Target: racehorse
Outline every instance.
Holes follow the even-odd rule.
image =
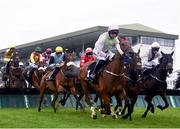
[[[58,74],[56,75],[55,80],[56,81],[49,81],[47,80],[48,76],[53,72],[49,72],[45,74],[42,78],[40,86],[40,99],[38,111],[40,112],[41,110],[41,105],[43,98],[44,95],[46,90],[48,90],[52,92],[53,93],[53,97],[52,106],[55,113],[56,111],[56,107],[55,103],[58,97],[58,93],[60,92],[67,91],[73,94],[77,101],[79,102],[79,97],[78,99],[77,92],[75,86],[76,77],[70,77],[66,76],[66,75],[69,70],[69,69],[73,63],[71,62],[74,61],[76,56],[74,52],[67,52],[69,53],[65,53],[65,59],[66,59],[63,66],[61,68]],[[80,102],[79,104],[81,105]]]
[[[174,52],[173,52],[170,54],[166,54],[162,52],[161,51],[162,56],[159,60],[159,65],[158,65],[154,68],[150,74],[149,78],[143,81],[142,90],[145,91],[146,94],[145,99],[148,103],[147,109],[146,110],[142,116],[142,117],[146,117],[149,110],[153,113],[154,113],[154,106],[151,102],[153,97],[156,95],[160,95],[165,104],[164,106],[160,105],[156,106],[160,109],[163,110],[167,108],[168,108],[169,105],[167,101],[166,96],[167,84],[166,79],[169,73],[170,74],[171,74],[173,70],[173,59],[172,57]]]
[[[42,77],[45,73],[45,68],[46,70],[45,65],[45,63],[44,62],[40,62],[38,63],[37,64],[37,68],[30,68],[29,66],[26,68],[25,69],[23,73],[23,74],[25,78],[28,82],[28,88],[32,87],[33,86],[37,89],[39,90],[40,88],[40,82]]]
[[[180,73],[178,73],[178,77],[176,81],[175,88],[176,89],[180,88]]]
[[[139,49],[138,52],[139,53],[132,52],[134,53],[129,53],[132,54],[128,57],[131,57],[131,61],[130,61],[129,65],[127,65],[124,77],[126,78],[126,84],[125,91],[126,89],[127,99],[125,100],[125,104],[123,109],[121,113],[123,115],[122,119],[124,119],[128,118],[129,115],[131,121],[131,118],[132,120],[131,115],[133,112],[134,105],[137,99],[138,95],[138,94],[140,90],[139,82],[141,78],[140,77],[142,66],[141,59],[139,55],[140,51]],[[127,107],[128,109],[128,113],[125,115],[124,114]],[[117,101],[121,101],[118,99],[117,97]],[[118,107],[115,107],[115,111],[116,109]]]
[[[107,64],[102,72],[101,72],[97,81],[97,83],[92,83],[86,80],[87,75],[88,71],[88,68],[90,64],[85,65],[80,69],[80,73],[79,76],[85,97],[85,99],[87,103],[91,108],[92,113],[91,116],[94,120],[95,118],[96,120],[97,116],[94,105],[93,104],[90,100],[89,96],[89,92],[88,90],[90,86],[91,90],[93,88],[99,95],[102,98],[105,109],[105,114],[110,115],[110,114],[114,117],[112,118],[116,118],[116,117],[115,113],[111,112],[110,105],[110,97],[116,94],[117,95],[122,99],[126,97],[126,93],[124,89],[125,87],[125,80],[123,76],[124,75],[124,71],[123,56],[116,52],[114,57],[112,61]]]
[[[13,55],[9,64],[10,65],[9,70],[9,72],[8,79],[6,80],[9,88],[26,88],[26,84],[25,79],[23,75],[23,68],[19,66],[20,58],[19,60],[19,55],[18,51],[15,51],[13,54]]]

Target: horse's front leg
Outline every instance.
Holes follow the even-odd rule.
[[[108,95],[104,94],[102,94],[102,96],[100,97],[102,97],[105,108],[105,114],[102,116],[105,117],[105,115],[110,115],[111,114],[114,119],[118,117],[117,116],[114,111],[110,106],[110,97]]]
[[[69,92],[64,91],[66,92],[63,93],[63,97],[60,101],[59,99],[59,103],[63,106],[64,106],[71,93]]]
[[[166,94],[164,93],[160,94],[160,95],[163,100],[165,104],[164,108],[162,105],[158,105],[157,107],[162,110],[166,109],[166,107],[167,109],[169,105],[166,98]]]
[[[58,97],[58,91],[55,85],[53,84],[54,85],[49,85],[48,87],[51,92],[52,90],[53,95],[53,99],[51,103],[51,104],[53,108],[54,112],[56,112],[56,101]]]
[[[76,102],[76,110],[77,112],[79,105],[81,110],[82,109],[84,112],[85,108],[82,104],[80,106],[77,100]],[[78,99],[80,102],[83,97],[85,95],[82,93],[80,93]]]
[[[40,87],[40,98],[38,111],[40,112],[41,110],[41,106],[44,96],[46,89],[46,85],[43,83]]]
[[[115,94],[116,101],[117,103],[114,109],[114,111],[115,111],[117,115],[123,115],[122,112],[124,109],[124,114],[126,109],[127,108],[123,108],[122,110],[122,101],[117,94],[116,96]]]
[[[76,100],[76,112],[78,108],[79,105],[81,110],[82,108],[84,111],[84,109],[81,103],[80,102],[80,97],[83,97],[81,96],[79,97],[74,86],[70,89],[71,92],[74,96]]]
[[[151,112],[154,113],[154,107],[152,103],[151,103],[153,96],[151,95],[146,95],[145,100],[147,101],[148,105],[146,110],[142,116],[144,119],[146,117],[149,110],[151,109]]]
[[[56,112],[56,101],[58,97],[58,92],[54,92],[53,97],[53,99],[52,104],[51,102],[54,112]]]

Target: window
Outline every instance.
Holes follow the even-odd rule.
[[[141,40],[143,44],[153,44],[151,43],[156,42],[160,43],[161,47],[162,46],[174,47],[174,40],[172,39],[168,39],[155,37],[141,36]]]

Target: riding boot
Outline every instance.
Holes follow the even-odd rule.
[[[54,80],[57,74],[60,70],[60,67],[55,67],[55,68],[52,73],[47,80],[51,81],[55,81]]]
[[[88,79],[89,80],[93,82],[94,80],[95,82],[95,78],[98,76],[96,76],[99,71],[100,68],[103,67],[104,63],[105,65],[105,61],[103,60],[99,60],[96,65],[94,69],[90,75]]]
[[[29,76],[31,79],[32,75],[36,69],[37,68],[32,68],[29,73]]]
[[[11,61],[7,62],[6,69],[6,71],[5,71],[8,76],[10,67],[10,62]]]
[[[28,74],[27,72],[27,79],[30,84],[32,84],[32,76],[34,72],[36,69],[37,68],[32,68],[29,72]]]
[[[141,78],[142,76],[142,81],[144,81],[148,78],[151,71],[150,69],[145,69],[142,71]]]

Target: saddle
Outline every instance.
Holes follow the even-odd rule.
[[[144,69],[141,74],[142,79],[143,81],[147,80],[150,76],[150,74],[152,74],[154,70],[154,68],[150,68],[152,69]]]
[[[96,83],[96,81],[97,81],[101,73],[107,65],[109,62],[110,61],[104,61],[104,62],[100,68],[95,72],[95,79],[94,77]],[[95,61],[91,64],[88,66],[88,72],[87,77],[90,77],[88,76],[92,74],[93,73],[94,73],[95,70],[97,65],[98,65],[98,61],[97,60]]]
[[[66,77],[70,79],[72,79],[77,78],[80,70],[78,67],[72,66],[68,68],[67,71],[66,70],[64,74],[65,76]]]

